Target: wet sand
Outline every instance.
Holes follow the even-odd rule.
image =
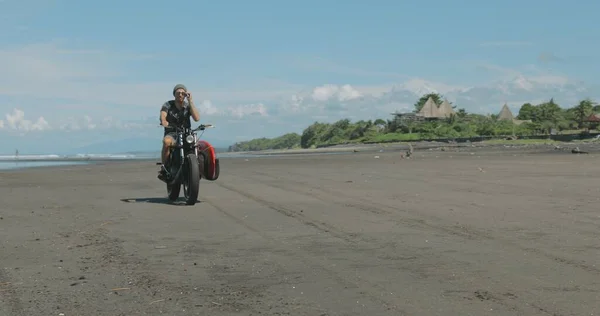
[[[399,159],[400,152],[374,152],[342,155],[234,158],[222,159],[222,176],[215,182],[202,181],[198,205],[168,204],[164,184],[157,179],[154,162],[106,163],[97,165],[44,168],[0,173],[2,204],[0,211],[0,315],[315,315],[596,315],[600,313],[600,154],[575,155],[562,151],[523,154],[518,150],[479,151],[417,151],[411,160]]]

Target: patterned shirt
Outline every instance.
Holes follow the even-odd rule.
[[[161,112],[167,112],[166,120],[170,126],[178,126],[182,127],[191,128],[191,113],[189,109],[189,104],[185,100],[181,111],[176,107],[175,100],[171,100],[164,103],[161,108]],[[165,135],[173,131],[171,129],[168,133],[165,127]]]

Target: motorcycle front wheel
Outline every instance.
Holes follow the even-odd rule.
[[[168,197],[170,201],[175,201],[179,198],[181,186],[181,183],[178,182],[172,185],[168,184],[167,185],[167,189]]]
[[[197,201],[198,196],[199,192],[200,176],[200,172],[197,158],[195,154],[191,153],[186,156],[185,170],[186,174],[184,176],[185,179],[183,184],[184,188],[184,193],[186,200],[186,205],[194,205]]]

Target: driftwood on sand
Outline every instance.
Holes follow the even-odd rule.
[[[577,147],[573,149],[570,151],[574,154],[588,154],[588,152],[584,151],[582,151],[578,148],[580,147]]]

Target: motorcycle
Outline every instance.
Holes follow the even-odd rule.
[[[166,175],[163,179],[159,174],[159,179],[166,183],[168,196],[169,200],[174,201],[178,199],[180,195],[180,191],[182,186],[185,199],[187,205],[194,205],[197,201],[199,192],[200,178],[204,178],[211,181],[217,180],[220,171],[219,160],[216,156],[213,147],[206,141],[200,140],[196,132],[215,127],[210,124],[203,124],[194,129],[176,126],[172,127],[167,127],[167,130],[175,131],[177,135],[176,140],[176,145],[171,146],[169,158],[165,165]],[[160,162],[156,165],[162,165]]]

